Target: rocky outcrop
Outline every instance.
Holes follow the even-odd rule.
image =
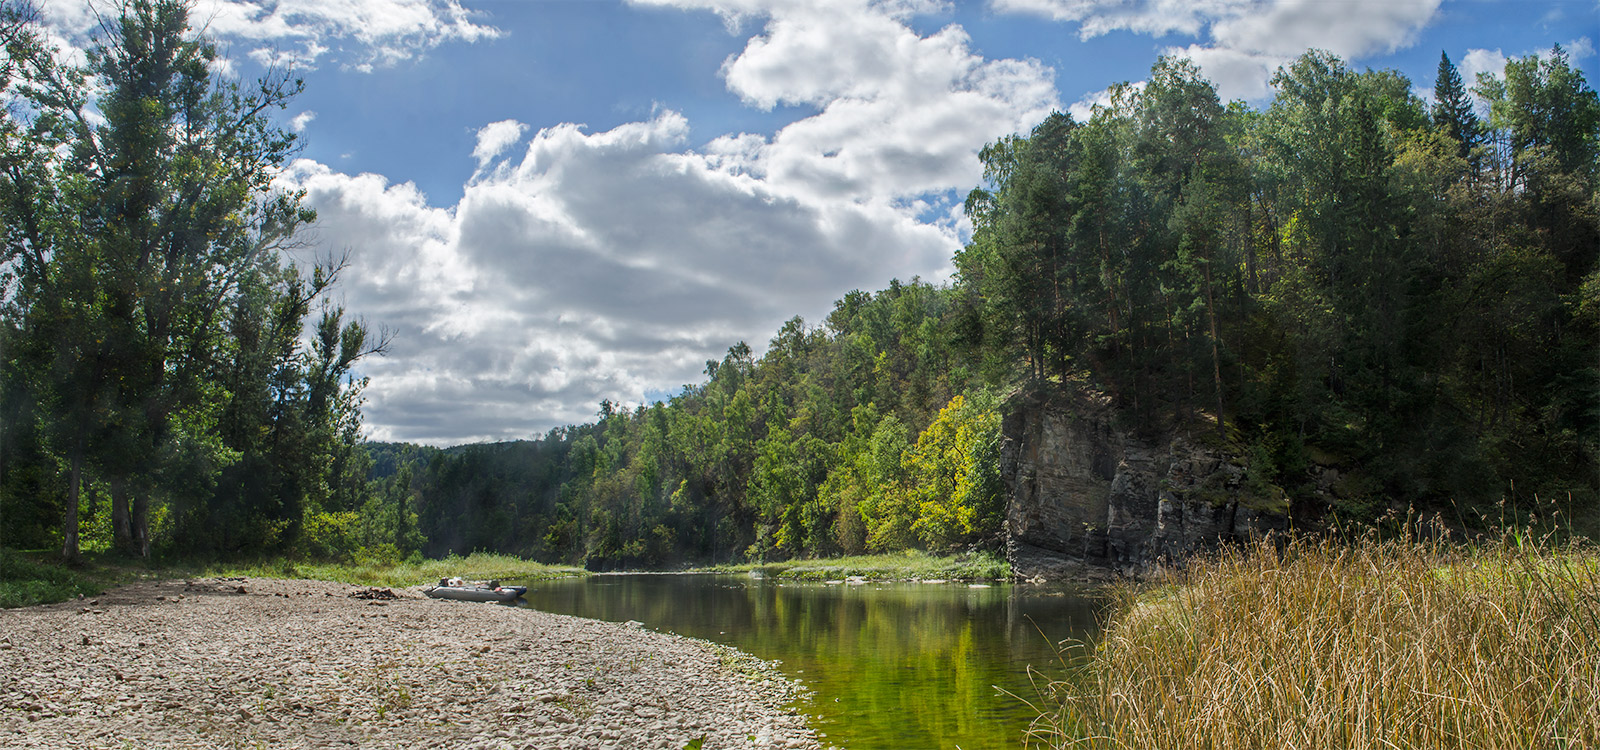
[[[1247,462],[1233,453],[1177,434],[1149,440],[1116,426],[1113,408],[1105,399],[1083,394],[1071,399],[1034,393],[1011,398],[1002,430],[1001,471],[1008,490],[1007,551],[1015,575],[1024,578],[1087,580],[1145,574],[1162,560],[1176,562],[1226,542],[1244,539],[1288,527],[1287,504],[1280,490],[1250,479]]]

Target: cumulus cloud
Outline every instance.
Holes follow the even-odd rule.
[[[760,350],[785,319],[799,314],[815,324],[850,288],[878,289],[896,277],[945,278],[962,226],[959,210],[942,196],[974,185],[982,173],[975,152],[1000,136],[1030,127],[1056,104],[1049,70],[1032,61],[989,61],[972,52],[959,28],[920,37],[903,23],[912,3],[837,2],[828,14],[802,4],[752,2],[691,5],[765,22],[764,30],[722,66],[728,88],[751,104],[804,101],[817,111],[772,134],[725,134],[695,146],[687,118],[671,109],[597,133],[569,122],[528,133],[523,124],[506,120],[481,127],[472,157],[479,167],[454,207],[431,207],[415,187],[373,175],[345,175],[316,162],[299,161],[280,178],[284,189],[302,189],[319,216],[319,245],[352,251],[344,292],[350,310],[398,332],[390,357],[364,364],[371,379],[365,413],[374,437],[444,443],[526,437],[559,424],[591,420],[601,398],[630,403],[702,378],[703,365],[741,339]],[[815,67],[829,38],[864,68]]]
[[[1291,61],[1292,57],[1199,45],[1190,45],[1182,48],[1167,48],[1163,53],[1173,56],[1190,58],[1201,69],[1217,90],[1219,98],[1226,102],[1236,99],[1263,100],[1271,94],[1270,80],[1279,67]]]
[[[1126,0],[994,0],[993,5],[998,10],[1036,15],[1062,22],[1080,23],[1080,37],[1088,38],[1119,30],[1160,35],[1176,32],[1192,35],[1198,34],[1211,18],[1234,11],[1237,6],[1248,4],[1249,0],[1150,0],[1130,2]]]
[[[766,143],[748,133],[715,142],[706,149],[727,163],[820,200],[908,200],[927,193],[969,187],[982,177],[975,151],[999,136],[1031,127],[1058,106],[1052,71],[1035,60],[986,60],[971,50],[968,34],[956,25],[922,37],[905,24],[907,16],[936,9],[938,4],[912,1],[871,3],[861,0],[818,0],[804,4],[771,0],[633,0],[637,3],[713,10],[746,18],[765,17],[765,28],[721,66],[726,86],[753,107],[770,108],[780,104],[806,104],[821,111],[781,130]]]
[[[1322,0],[992,0],[998,10],[1031,14],[1079,25],[1079,35],[1085,39],[1119,30],[1154,35],[1180,34],[1199,38],[1201,42],[1166,48],[1165,54],[1189,57],[1206,72],[1223,98],[1264,99],[1269,93],[1268,82],[1276,69],[1309,48],[1325,49],[1347,59],[1392,52],[1414,43],[1417,33],[1434,18],[1441,0],[1347,0],[1339,3]]]
[[[1467,54],[1463,56],[1458,64],[1458,69],[1465,83],[1469,88],[1476,85],[1478,79],[1481,74],[1488,74],[1493,77],[1500,77],[1503,73],[1508,57],[1499,49],[1490,50],[1477,48],[1467,50]]]
[[[1211,24],[1211,35],[1217,47],[1246,52],[1292,57],[1311,47],[1323,48],[1346,58],[1358,58],[1377,53],[1389,53],[1413,43],[1417,33],[1436,13],[1441,0],[1354,0],[1332,3],[1321,0],[1272,0],[1252,3],[1247,11],[1220,17]]]
[[[504,150],[520,140],[528,125],[510,119],[492,123],[479,129],[476,135],[477,143],[473,155],[478,161],[479,170],[490,161],[501,154]]]
[[[1324,0],[993,0],[996,9],[1044,16],[1057,21],[1078,23],[1080,37],[1089,38],[1120,30],[1159,36],[1171,33],[1210,37],[1218,47],[1244,52],[1293,56],[1313,45],[1350,58],[1407,46],[1437,10],[1440,0],[1350,0],[1335,3]]]
[[[569,124],[537,132],[520,159],[467,187],[461,202],[449,210],[430,207],[411,184],[392,185],[376,175],[346,176],[313,162],[298,162],[282,178],[282,188],[307,190],[307,202],[319,212],[318,236],[323,247],[350,247],[352,263],[344,288],[350,309],[398,331],[391,357],[368,364],[371,381],[367,416],[376,436],[443,443],[523,437],[556,424],[588,420],[601,398],[640,401],[645,392],[697,380],[704,362],[741,338],[758,345],[792,314],[818,319],[832,299],[853,287],[875,288],[896,275],[941,273],[954,247],[949,234],[884,207],[807,202],[760,180],[719,170],[710,158],[682,149],[688,125],[681,115],[663,111],[654,119],[592,134]]]
[[[1593,41],[1586,36],[1572,40],[1563,46],[1573,63],[1579,63],[1591,57],[1595,54],[1595,49]]]
[[[457,0],[196,0],[191,11],[191,23],[217,38],[243,49],[244,54],[262,64],[310,68],[331,56],[346,68],[367,71],[409,59],[448,41],[473,42],[498,36],[499,30],[479,23]],[[102,26],[96,0],[55,0],[43,5],[44,18],[72,45],[80,47]]]

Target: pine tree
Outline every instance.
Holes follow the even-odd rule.
[[[1482,137],[1482,126],[1474,111],[1473,104],[1456,67],[1442,50],[1435,86],[1435,102],[1432,113],[1434,126],[1448,135],[1458,143],[1458,155],[1476,165],[1471,153]]]

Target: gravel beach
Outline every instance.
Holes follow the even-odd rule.
[[[366,588],[327,582],[259,579],[205,579],[138,583],[118,588],[96,598],[0,612],[0,748],[657,748],[677,750],[704,736],[704,748],[820,748],[803,718],[788,707],[801,689],[768,664],[728,647],[644,629],[498,605],[426,599],[417,589],[393,591],[399,599],[363,599]]]

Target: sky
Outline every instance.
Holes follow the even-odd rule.
[[[961,202],[981,181],[980,148],[1008,134],[1027,132],[1054,110],[1084,117],[1112,84],[1143,81],[1160,55],[1190,56],[1228,99],[1266,106],[1272,72],[1310,47],[1332,51],[1356,69],[1396,69],[1427,99],[1442,51],[1459,65],[1466,81],[1559,43],[1595,86],[1600,0],[429,0],[194,0],[193,20],[223,51],[218,72],[247,81],[280,69],[305,79],[305,91],[278,115],[281,127],[298,132],[302,149],[275,179],[319,213],[299,262],[347,258],[334,301],[392,340],[387,356],[362,360],[368,438],[440,445],[534,438],[556,426],[593,421],[603,398],[630,406],[671,397],[740,340],[761,353],[783,322],[798,315],[814,326],[852,289],[877,291],[894,279],[948,281],[953,253],[970,237]],[[66,50],[88,45],[109,0],[42,0],[45,18]]]

